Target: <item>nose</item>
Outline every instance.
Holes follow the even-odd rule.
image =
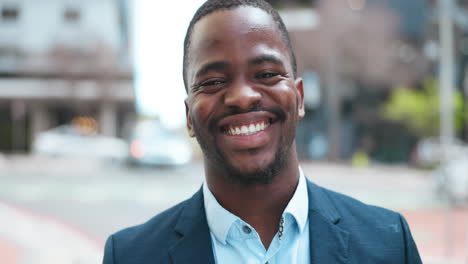
[[[240,80],[233,83],[227,90],[224,97],[224,104],[229,107],[233,108],[237,108],[244,111],[249,110],[255,107],[260,101],[262,96],[260,92],[254,86],[254,85],[247,82],[243,80]]]

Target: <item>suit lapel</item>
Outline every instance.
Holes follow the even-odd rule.
[[[340,217],[334,206],[323,189],[307,180],[308,185],[309,205],[309,221],[310,251],[311,263],[346,263],[348,256],[348,249],[349,233],[338,226],[340,219]]]
[[[200,189],[188,202],[186,206],[183,210],[175,227],[175,231],[182,237],[170,248],[169,252],[173,264],[214,264],[214,259],[210,233],[206,218],[203,202],[203,195]]]

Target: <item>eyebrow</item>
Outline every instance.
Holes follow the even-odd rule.
[[[277,65],[284,66],[283,61],[276,57],[277,56],[267,55],[262,55],[249,60],[249,64],[254,65],[259,65],[265,63],[271,63]]]
[[[196,78],[197,78],[211,71],[221,71],[226,69],[229,65],[229,63],[224,61],[218,61],[220,62],[216,62],[208,63],[202,66],[196,73]]]

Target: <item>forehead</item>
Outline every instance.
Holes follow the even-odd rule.
[[[246,34],[261,31],[269,27],[276,31],[276,27],[271,16],[263,10],[259,8],[247,6],[241,6],[230,9],[221,9],[210,14],[204,17],[197,22],[192,33],[192,38],[193,40],[204,35],[204,33],[209,35],[221,32],[226,32],[240,34]]]
[[[271,16],[261,9],[253,7],[236,7],[238,8],[220,10],[206,16],[196,23],[192,31],[191,42],[189,49],[189,64],[191,64],[191,68],[204,61],[212,59],[223,59],[218,57],[223,56],[227,53],[245,56],[251,55],[260,49],[274,51],[281,54],[282,59],[289,59],[286,46],[281,36],[279,29]]]

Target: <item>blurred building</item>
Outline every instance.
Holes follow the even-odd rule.
[[[279,0],[270,2],[281,8],[281,14],[289,31],[298,60],[298,73],[304,78],[306,117],[301,121],[297,136],[299,154],[304,158],[320,159],[349,160],[355,152],[372,152],[373,158],[385,162],[406,162],[409,158],[414,142],[398,124],[391,124],[382,120],[379,116],[379,108],[389,94],[390,88],[399,84],[410,84],[419,82],[428,69],[428,62],[423,53],[429,13],[427,0],[406,1],[402,0],[366,0],[322,1]]]
[[[123,0],[82,0],[78,1],[66,0],[0,0],[0,151],[27,150],[34,136],[40,132],[62,124],[70,123],[74,118],[86,116],[97,120],[99,132],[111,136],[121,136],[125,127],[135,116],[133,80],[129,46],[129,34],[127,2]]]

